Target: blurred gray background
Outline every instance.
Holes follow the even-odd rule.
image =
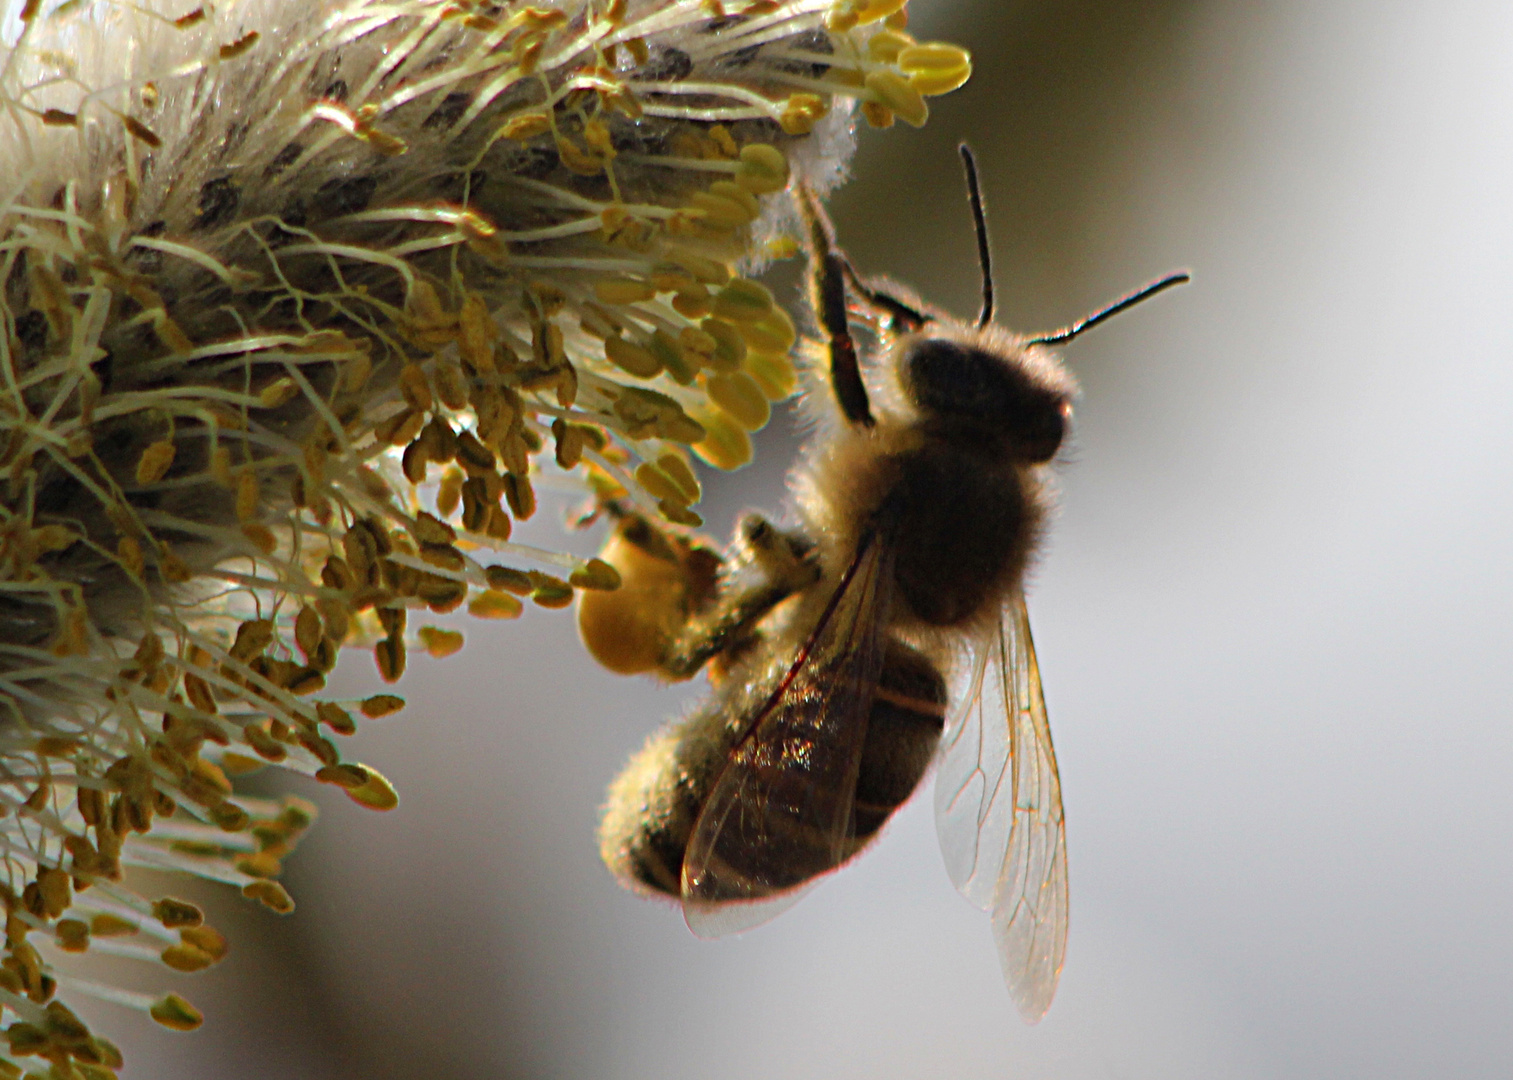
[[[714,945],[692,939],[676,910],[623,894],[597,862],[593,836],[601,790],[633,747],[696,692],[610,677],[582,657],[569,615],[535,610],[517,623],[472,626],[461,656],[411,666],[408,712],[367,727],[354,754],[386,770],[405,801],[384,817],[315,791],[325,815],[288,879],[301,908],[288,920],[222,903],[234,956],[186,988],[211,1018],[196,1036],[170,1036],[125,1015],[108,1018],[128,1053],[127,1077],[452,1078],[951,1078],[1506,1077],[1513,1066],[1513,871],[1513,319],[1513,7],[1484,0],[1278,0],[1274,3],[913,0],[914,30],[971,45],[978,71],[964,91],[937,101],[927,129],[864,132],[854,180],[832,203],[840,234],[863,269],[890,272],[960,313],[976,310],[976,267],[954,142],[966,136],[982,155],[1005,323],[1028,330],[1058,327],[1170,267],[1192,267],[1196,283],[1120,318],[1066,351],[1085,389],[1062,475],[1065,505],[1029,596],[1069,814],[1072,927],[1061,992],[1042,1025],[1023,1027],[1002,987],[985,916],[956,896],[941,867],[927,797],[904,810],[875,849],[769,927]],[[721,534],[742,505],[777,505],[792,437],[782,419],[765,435],[761,465],[722,487],[706,512]],[[374,682],[359,656],[344,670],[354,693]]]

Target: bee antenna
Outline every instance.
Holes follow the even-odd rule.
[[[975,229],[982,282],[982,306],[977,323],[979,328],[987,325],[992,319],[994,308],[994,286],[992,277],[990,247],[984,208],[974,154],[967,142],[961,142],[958,147],[964,166]]]
[[[1024,344],[1031,345],[1037,344],[1052,345],[1068,342],[1082,333],[1145,300],[1171,287],[1191,281],[1191,275],[1185,271],[1177,271],[1164,276],[1138,289],[1104,308],[1061,330],[1031,338]]]

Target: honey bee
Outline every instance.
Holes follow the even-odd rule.
[[[683,677],[715,658],[725,673],[708,702],[652,737],[611,786],[600,832],[602,858],[632,890],[677,898],[692,932],[709,938],[752,928],[790,906],[817,881],[864,849],[936,762],[936,817],[947,870],[960,892],[988,911],[1009,992],[1027,1022],[1039,1021],[1054,995],[1064,957],[1068,910],[1066,845],[1059,780],[1023,590],[1027,565],[1040,545],[1052,502],[1048,470],[1065,437],[1077,385],[1050,349],[1188,277],[1169,274],[1060,332],[1025,337],[992,323],[994,299],[985,216],[973,156],[962,146],[984,289],[976,323],[958,320],[889,280],[861,278],[837,244],[825,210],[809,191],[798,192],[807,232],[809,290],[824,355],[805,397],[816,429],[791,477],[797,527],[785,530],[754,514],[743,521],[713,601],[666,642],[657,665],[666,677]],[[852,334],[853,322],[869,329],[880,351],[864,372]],[[963,688],[951,707],[948,674]]]

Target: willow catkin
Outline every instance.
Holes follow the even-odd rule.
[[[838,179],[850,151],[852,104],[874,125],[925,120],[924,96],[954,89],[970,71],[962,50],[910,39],[902,0],[421,0],[188,4],[26,0],[11,11],[0,46],[0,820],[6,933],[0,980],[11,1058],[33,1056],[108,1076],[120,1057],[57,1000],[59,952],[118,951],[194,971],[224,956],[226,943],[180,901],[139,897],[121,879],[126,865],[176,868],[233,884],[278,912],[293,908],[276,875],[313,809],[236,795],[231,778],[269,763],[320,778],[374,809],[395,805],[393,789],[376,770],[344,760],[335,739],[403,704],[391,694],[352,704],[319,697],[341,646],[369,647],[384,679],[399,679],[412,642],[439,657],[460,648],[461,636],[410,620],[460,607],[491,618],[570,603],[575,588],[615,588],[609,566],[511,546],[512,521],[531,516],[543,471],[684,525],[698,524],[689,453],[725,469],[742,465],[772,400],[792,391],[793,323],[763,287],[739,274],[777,240],[794,177],[823,192]],[[184,1029],[199,1022],[188,1001],[76,984]]]

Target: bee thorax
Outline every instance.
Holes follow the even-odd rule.
[[[1005,593],[1019,586],[1045,515],[1045,496],[1028,472],[1006,462],[995,462],[948,446],[931,445],[902,459],[889,504],[896,518],[897,551],[895,573],[898,595],[912,615],[932,627],[959,627],[1001,607]]]

